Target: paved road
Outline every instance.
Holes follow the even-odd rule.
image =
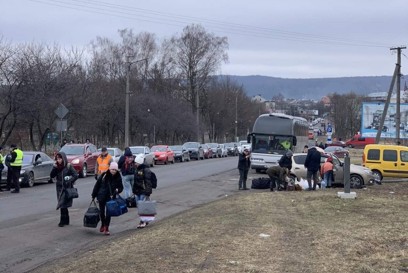
[[[46,262],[109,239],[115,238],[121,232],[135,228],[138,222],[135,208],[130,210],[127,214],[112,219],[111,228],[111,236],[102,236],[97,229],[83,227],[83,216],[91,200],[90,194],[95,182],[94,177],[88,177],[77,181],[80,197],[74,201],[74,205],[70,210],[71,225],[61,228],[57,227],[59,220],[59,211],[55,210],[56,201],[55,184],[49,184],[38,185],[32,188],[22,188],[20,194],[0,193],[0,272],[26,272]],[[159,180],[159,188],[153,192],[152,198],[158,201],[158,220],[207,202],[220,198],[237,191],[238,172],[236,168],[237,164],[237,157],[188,162],[165,166],[156,166],[152,169],[156,174]],[[258,176],[251,171],[249,179],[253,176]]]

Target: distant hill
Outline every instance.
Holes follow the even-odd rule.
[[[330,78],[296,79],[289,79],[272,77],[255,75],[256,76],[240,76],[228,75],[231,79],[239,84],[242,84],[247,94],[251,97],[256,95],[260,95],[266,99],[270,99],[275,95],[281,93],[285,98],[302,99],[319,99],[324,96],[333,93],[343,94],[353,92],[362,95],[366,95],[375,92],[387,92],[389,88],[392,78],[391,76],[374,76],[352,77]],[[401,87],[404,86],[402,82]]]

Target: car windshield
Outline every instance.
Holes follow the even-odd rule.
[[[134,154],[143,154],[144,152],[144,148],[142,147],[131,147],[130,149],[133,155]]]
[[[114,156],[114,149],[107,149],[108,153],[112,156]]]
[[[153,152],[164,152],[166,151],[166,147],[153,146],[151,149]]]
[[[215,143],[208,143],[207,145],[211,148],[217,148],[218,145]]]
[[[84,154],[84,150],[83,146],[68,146],[66,145],[61,148],[60,152],[64,152],[67,155],[80,155]]]
[[[234,144],[232,143],[227,143],[226,142],[225,147],[229,148],[234,147]]]
[[[326,148],[325,147],[325,152],[331,152],[338,151],[342,151],[345,150],[341,147],[337,146],[330,146]]]
[[[30,154],[28,155],[23,155],[23,164],[31,164],[33,160],[33,156],[35,155]]]
[[[180,145],[176,145],[178,146],[170,146],[170,149],[174,151],[182,151],[183,147]]]
[[[199,145],[196,143],[187,143],[185,144],[186,148],[198,148]]]

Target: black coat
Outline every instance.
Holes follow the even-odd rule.
[[[150,196],[152,193],[151,172],[151,170],[144,164],[140,164],[137,168],[134,179],[134,184],[132,190],[134,194],[139,195],[145,195]]]
[[[116,193],[121,193],[123,190],[122,178],[119,172],[116,172],[113,176],[109,169],[108,170],[100,175],[95,184],[91,195],[93,197],[91,198],[96,198],[100,202],[106,202],[110,200],[112,195],[114,200],[116,197]]]
[[[279,163],[278,161],[280,167],[283,167],[289,169],[287,170],[291,170],[292,166],[292,158],[285,155],[283,155],[279,161]]]
[[[309,149],[306,157],[304,165],[307,169],[308,171],[315,172],[320,170],[321,158],[321,154],[315,147]]]
[[[51,178],[56,178],[56,190],[58,203],[57,208],[66,208],[71,207],[73,203],[73,198],[69,199],[65,198],[65,193],[64,188],[72,188],[75,182],[78,178],[78,174],[72,165],[68,163],[67,157],[64,152],[59,152],[63,160],[63,164],[64,168],[60,169],[55,166],[52,168],[50,175]],[[65,180],[65,177],[71,177],[67,180]]]
[[[246,158],[246,155],[244,153],[240,153],[239,155],[238,164],[238,169],[243,170],[249,170],[251,163],[250,157]],[[249,157],[249,154],[248,155]]]

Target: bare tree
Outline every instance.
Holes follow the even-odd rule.
[[[190,103],[195,113],[196,109],[196,96],[200,95],[200,101],[205,101],[205,88],[209,81],[211,76],[218,70],[222,62],[226,62],[228,58],[226,51],[228,47],[228,42],[226,37],[219,37],[207,32],[202,26],[193,24],[184,28],[181,35],[172,37],[169,42],[172,49],[172,59],[176,66],[178,78],[186,81],[186,88],[183,93],[184,99]]]

